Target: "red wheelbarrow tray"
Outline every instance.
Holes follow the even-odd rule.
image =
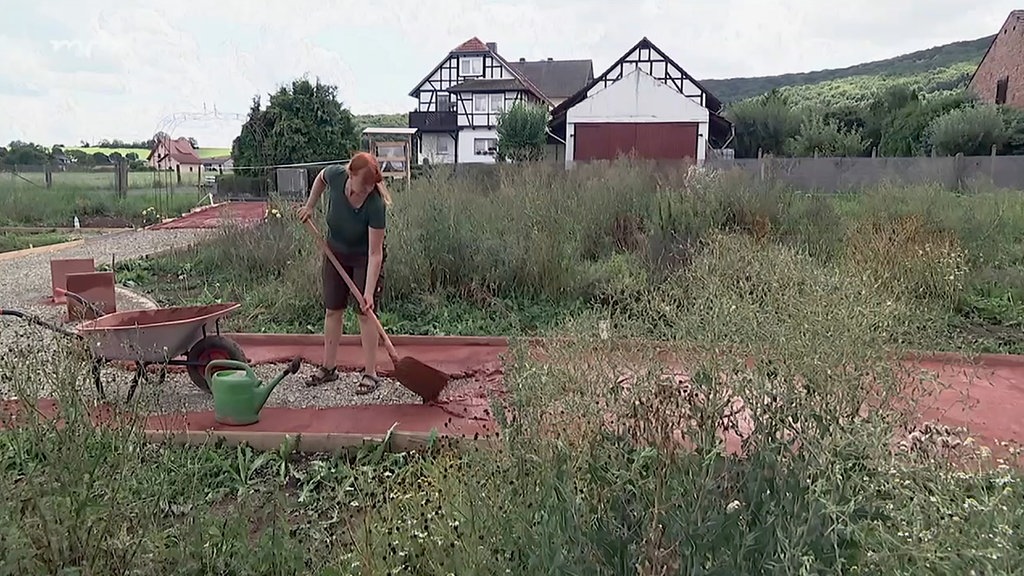
[[[234,302],[199,306],[184,306],[117,312],[81,324],[74,330],[93,344],[93,353],[107,360],[132,360],[150,363],[159,363],[184,354],[205,336],[217,334],[217,324],[220,319],[241,307],[239,303]]]

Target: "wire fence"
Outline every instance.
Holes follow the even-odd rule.
[[[260,199],[275,195],[285,198],[305,197],[314,179],[323,168],[330,165],[347,165],[348,157],[324,161],[244,166],[235,166],[230,159],[202,164],[179,164],[170,168],[156,169],[136,162],[95,166],[80,166],[73,163],[55,163],[47,165],[0,165],[0,194],[48,191],[79,194],[90,193],[109,193],[121,196],[158,194],[169,198],[187,194],[198,203],[231,200]],[[421,166],[413,166],[413,176],[418,176]],[[395,161],[389,161],[388,168],[397,171]]]
[[[230,160],[219,164],[180,164],[167,169],[157,169],[146,166],[129,167],[120,177],[117,165],[94,167],[80,167],[73,164],[29,165],[0,165],[0,192],[36,191],[43,190],[78,192],[117,192],[122,189],[124,194],[147,193],[155,191],[193,193],[200,197],[217,194],[223,191],[234,194],[264,196],[278,189],[282,183],[307,187],[323,167],[334,164],[346,164],[347,158],[328,161],[250,166],[233,166]],[[296,178],[295,174],[305,171],[305,180]]]

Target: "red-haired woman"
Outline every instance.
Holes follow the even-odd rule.
[[[381,287],[380,279],[382,266],[386,257],[384,243],[387,207],[391,204],[391,196],[384,183],[379,165],[375,157],[367,153],[357,153],[346,166],[334,165],[323,168],[314,181],[306,204],[299,209],[298,216],[303,221],[310,219],[320,198],[327,189],[327,243],[354,283],[362,292],[366,308],[356,310],[364,356],[364,370],[356,394],[372,393],[380,384],[376,371],[376,354],[379,337],[374,324],[365,316],[365,311],[373,310]],[[342,331],[345,311],[351,296],[349,288],[325,254],[322,264],[323,299],[326,311],[324,325],[324,363],[306,383],[309,387],[337,380],[336,357]]]

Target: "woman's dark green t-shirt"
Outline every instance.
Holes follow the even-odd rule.
[[[345,191],[348,175],[344,165],[332,165],[325,169],[324,178],[328,186],[326,219],[328,229],[327,240],[335,251],[345,254],[366,256],[369,252],[369,228],[384,229],[386,222],[386,206],[379,192],[372,192],[359,208],[354,208],[347,198]]]

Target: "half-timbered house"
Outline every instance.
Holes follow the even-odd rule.
[[[721,115],[722,103],[672,59],[645,37],[602,73],[571,97],[553,108],[550,126],[551,142],[564,147],[564,158],[567,168],[575,162],[614,159],[619,156],[633,154],[640,158],[658,160],[681,160],[687,157],[698,164],[703,163],[709,149],[725,149],[732,137],[732,125]]]
[[[409,114],[409,127],[417,130],[418,157],[420,162],[443,163],[493,163],[497,144],[496,126],[500,112],[518,101],[537,103],[550,108],[594,78],[591,61],[554,61],[510,63],[499,55],[496,43],[485,43],[475,37],[454,48],[410,93],[417,101],[417,108]],[[547,95],[539,85],[545,85],[547,90],[557,94]]]

